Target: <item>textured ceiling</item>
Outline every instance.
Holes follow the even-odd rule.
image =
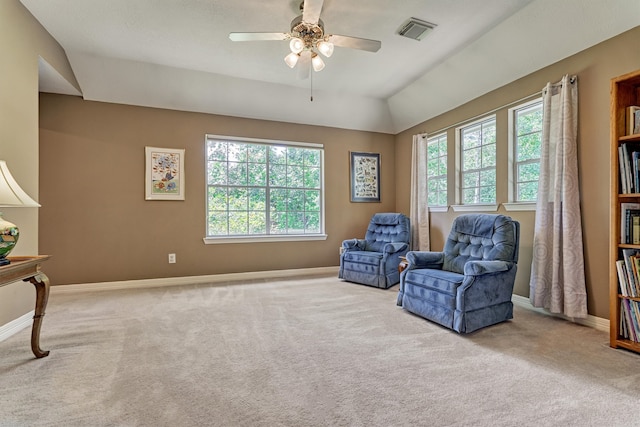
[[[430,0],[325,0],[321,15],[327,33],[381,40],[382,48],[376,53],[337,47],[333,56],[325,60],[326,69],[303,81],[282,60],[289,50],[287,41],[230,42],[228,32],[287,32],[299,10],[300,0],[46,0],[20,0],[65,49],[85,99],[363,130],[396,133],[507,83],[640,24],[640,0]],[[411,16],[437,24],[436,29],[420,42],[398,36],[397,30]],[[66,93],[54,70],[41,62],[42,91]]]

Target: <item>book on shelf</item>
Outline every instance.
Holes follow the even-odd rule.
[[[616,263],[616,268],[618,276],[620,294],[624,296],[630,296],[629,289],[629,285],[628,278],[626,273],[625,264],[624,260],[617,260]]]
[[[631,179],[633,182],[633,188],[635,188],[636,193],[640,192],[640,184],[639,186],[640,180],[640,151],[633,151],[631,154]]]
[[[629,331],[627,327],[628,322],[625,318],[625,313],[624,302],[622,299],[620,302],[619,330],[619,334],[622,338],[629,339]]]
[[[627,299],[621,299],[621,322],[622,326],[621,335],[624,338],[629,339],[635,342],[639,342],[640,336],[640,320],[638,317],[638,302]]]
[[[640,250],[634,249],[624,249],[622,250],[625,267],[625,271],[627,276],[628,282],[628,295],[626,296],[636,297],[639,295],[637,291],[640,286],[638,283],[639,279],[634,270],[634,266],[635,262],[631,257],[636,257],[640,255]]]
[[[640,110],[640,106],[630,106],[626,108],[626,127],[627,135],[631,135],[633,134],[640,133],[640,129],[636,129],[636,118],[637,120],[636,113]]]
[[[624,303],[626,310],[625,316],[628,316],[629,320],[627,326],[631,333],[629,338],[635,342],[639,342],[640,338],[640,304],[639,302],[627,299],[624,299]]]
[[[623,143],[622,145],[624,169],[625,175],[623,179],[626,181],[626,185],[627,193],[633,193],[634,191],[631,180],[631,166],[629,158],[629,143]]]
[[[631,261],[633,264],[635,277],[635,289],[631,290],[630,289],[630,294],[629,296],[639,297],[640,295],[640,256],[633,256],[631,257]]]
[[[630,315],[632,322],[634,334],[634,341],[638,342],[640,338],[640,304],[636,301],[630,300],[626,300],[628,305],[630,308]]]
[[[621,336],[626,339],[629,339],[635,342],[637,339],[631,318],[630,308],[627,303],[628,300],[621,300],[621,322],[623,326]]]
[[[622,143],[619,149],[619,153],[622,152],[619,156],[619,162],[623,162],[620,166],[621,178],[621,189],[625,194],[630,193],[640,193],[640,141],[628,141],[623,143]]]
[[[633,244],[635,245],[640,244],[640,210],[636,209],[627,209],[626,212],[626,229],[625,244]]]
[[[627,244],[640,244],[640,209],[635,208],[625,209],[624,228],[625,232],[624,239],[622,243]]]
[[[626,166],[625,166],[623,150],[622,146],[618,146],[618,155],[620,175],[620,192],[624,194],[630,193],[629,192],[628,186],[626,178]]]
[[[637,216],[640,215],[640,203],[625,202],[620,204],[620,212],[621,216],[620,229],[621,234],[620,241],[621,244],[631,244],[633,241],[633,215]]]

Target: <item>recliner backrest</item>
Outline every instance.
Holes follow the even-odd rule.
[[[387,243],[402,242],[408,243],[410,238],[409,218],[400,213],[375,213],[368,226],[365,236],[365,250],[369,251],[382,252],[384,247]]]
[[[496,214],[468,214],[457,217],[452,224],[452,228],[444,247],[444,262],[443,269],[463,274],[465,262],[472,260],[499,260],[517,263],[518,257],[519,229],[519,223],[507,216]]]

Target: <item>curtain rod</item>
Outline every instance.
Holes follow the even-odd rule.
[[[430,134],[435,134],[443,132],[450,129],[475,120],[487,115],[493,113],[502,109],[525,101],[538,96],[542,96],[542,89],[541,91],[534,93],[512,102],[503,105],[495,108],[492,110],[483,113],[474,117],[463,120],[436,131],[430,132]],[[577,76],[574,75],[570,77],[570,83],[573,84],[577,81]],[[424,130],[418,133],[423,136],[427,134]],[[553,85],[559,85],[563,82],[558,82]]]
[[[560,81],[553,84],[549,84],[552,90],[552,95],[555,95],[557,90],[563,86],[563,80]],[[577,76],[574,75],[569,78],[569,84],[572,85],[577,81]],[[546,94],[547,87],[544,87],[542,91],[543,95]]]

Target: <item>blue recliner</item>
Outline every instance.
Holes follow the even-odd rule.
[[[398,283],[399,279],[398,265],[400,261],[399,257],[405,255],[409,249],[410,233],[409,218],[400,213],[377,213],[372,218],[367,229],[364,239],[351,239],[343,241],[340,262],[339,278],[352,282],[386,289]]]
[[[511,301],[517,267],[519,240],[519,223],[506,215],[486,214],[469,214],[457,217],[454,221],[443,252],[409,251],[406,256],[408,265],[401,275],[397,304],[408,311],[461,333],[466,333],[513,318],[513,305]]]

